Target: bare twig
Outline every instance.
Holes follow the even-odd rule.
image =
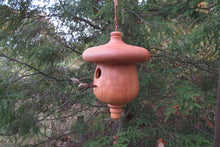
[[[98,86],[96,85],[86,83],[82,83],[79,79],[75,78],[71,78],[71,79],[74,83],[78,83],[79,84],[78,87],[81,88],[93,88]]]

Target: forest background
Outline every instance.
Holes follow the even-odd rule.
[[[109,116],[109,109],[106,104],[99,102],[95,97],[91,88],[81,88],[69,78],[76,78],[85,83],[92,83],[95,64],[87,63],[82,60],[81,55],[86,48],[109,42],[110,32],[114,31],[114,0],[60,0],[51,2],[47,0],[41,1],[43,5],[37,5],[33,0],[2,0],[0,4],[0,140],[4,146],[14,145],[19,146],[124,146],[154,146],[160,142],[170,147],[179,146],[212,146],[214,137],[214,121],[217,93],[218,70],[220,58],[219,42],[220,14],[219,9],[220,5],[218,0],[208,0],[204,1],[198,0],[175,0],[171,1],[163,0],[118,0],[118,28],[123,34],[124,42],[146,48],[151,52],[151,59],[147,62],[137,64],[138,70],[140,89],[138,97],[132,102],[124,106],[121,120],[113,121]]]

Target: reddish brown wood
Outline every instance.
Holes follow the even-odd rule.
[[[94,88],[94,93],[97,98],[102,102],[114,105],[119,105],[130,102],[131,101],[137,96],[139,87],[138,82],[138,77],[136,68],[135,64],[120,65],[102,64],[98,64],[96,68],[96,70],[94,78],[94,85],[97,85],[97,88]]]
[[[111,118],[116,120],[120,118],[123,105],[112,105],[108,104],[109,108],[110,106]]]
[[[145,48],[129,45],[123,42],[121,36],[120,32],[115,31],[111,33],[110,41],[106,44],[95,47],[90,48],[84,51],[82,56],[85,61],[98,63],[96,69],[94,76],[94,83],[97,87],[93,88],[94,93],[97,98],[101,101],[108,104],[110,108],[111,116],[112,119],[119,119],[120,117],[121,109],[125,103],[131,102],[138,94],[139,87],[137,71],[135,63],[139,62],[143,62],[149,60],[150,54]]]
[[[111,38],[109,42],[107,44],[94,47],[92,47],[84,51],[82,56],[85,61],[90,62],[98,63],[115,64],[123,64],[134,63],[143,62],[148,60],[150,56],[150,53],[145,48],[129,45],[123,42],[122,40],[121,33],[116,31],[111,33]]]

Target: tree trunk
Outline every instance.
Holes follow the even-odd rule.
[[[219,66],[219,71],[218,82],[217,97],[216,111],[215,122],[215,127],[214,142],[214,147],[220,147],[220,68]]]

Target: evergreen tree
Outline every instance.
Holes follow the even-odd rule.
[[[0,140],[5,145],[11,144],[18,145],[91,146],[153,146],[157,143],[161,142],[167,146],[212,146],[214,136],[214,122],[219,57],[220,52],[219,47],[219,4],[217,0],[210,0],[204,1],[176,0],[172,1],[160,0],[151,1],[147,0],[118,0],[118,28],[123,34],[124,43],[145,47],[151,52],[151,60],[145,63],[138,64],[140,91],[138,97],[132,102],[125,105],[121,119],[115,122],[109,118],[109,111],[106,105],[98,101],[93,94],[92,89],[81,88],[69,79],[76,78],[85,83],[92,83],[95,65],[83,62],[80,55],[86,48],[105,43],[109,40],[110,32],[114,31],[114,0],[80,0],[74,1],[70,0],[46,1],[42,2],[43,6],[38,6],[31,0],[3,0],[0,4],[0,112]]]

